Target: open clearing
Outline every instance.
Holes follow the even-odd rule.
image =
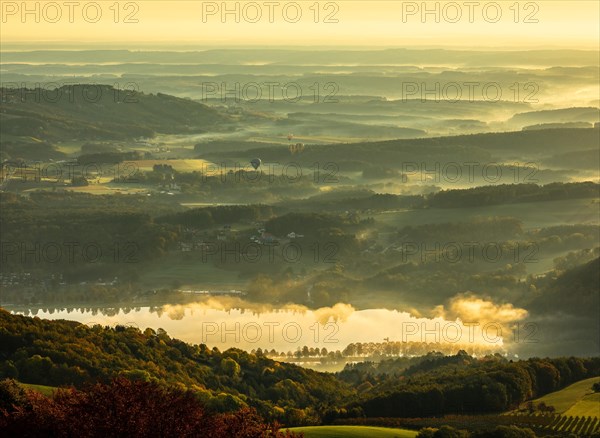
[[[596,393],[594,394],[586,395],[579,401],[574,405],[566,411],[565,415],[572,416],[589,416],[593,417],[600,418],[600,393]]]
[[[38,392],[48,397],[52,396],[54,392],[57,388],[55,387],[40,385],[21,383],[19,382],[20,385],[27,389],[33,390]]]
[[[164,164],[172,166],[176,171],[183,172],[201,171],[206,170],[208,166],[214,164],[209,161],[201,159],[175,159],[171,160],[165,159],[160,159],[156,160],[139,160],[127,161],[127,163],[134,163],[139,171],[151,171],[154,165],[159,164]]]
[[[564,414],[570,416],[587,416],[600,417],[600,393],[593,393],[591,388],[593,384],[600,381],[600,376],[594,378],[586,379],[573,384],[561,390],[546,395],[538,399],[534,400],[535,405],[542,402],[555,408],[557,413]]]
[[[416,437],[417,432],[403,429],[376,427],[359,426],[313,426],[309,427],[301,427],[288,429],[292,432],[303,432],[305,438],[411,438]]]

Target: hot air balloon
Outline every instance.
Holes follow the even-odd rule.
[[[251,160],[250,163],[255,170],[261,165],[262,161],[258,158],[255,158]]]

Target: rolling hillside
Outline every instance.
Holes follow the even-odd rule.
[[[63,141],[71,139],[128,139],[140,137],[151,137],[157,133],[196,133],[203,132],[229,120],[215,110],[196,102],[159,93],[155,95],[128,90],[118,89],[108,85],[88,85],[65,86],[51,91],[42,89],[0,88],[1,111],[0,116],[0,132],[4,143],[11,137],[29,136],[45,141]]]
[[[559,391],[553,392],[535,400],[534,404],[544,403],[555,408],[557,413],[563,414],[569,416],[591,416],[600,418],[600,393],[593,393],[591,388],[594,383],[600,382],[600,377],[595,377],[577,382]]]
[[[372,164],[390,165],[390,163],[403,163],[422,160],[431,163],[436,161],[445,162],[464,162],[471,161],[488,162],[501,157],[510,157],[518,153],[522,158],[526,157],[538,159],[549,155],[570,152],[576,143],[578,151],[596,148],[600,140],[600,130],[595,127],[585,129],[545,129],[525,131],[449,136],[430,138],[401,139],[385,141],[319,145],[307,145],[302,154],[294,157],[295,162],[308,164],[318,161],[324,162],[329,161],[337,163],[341,168],[363,170],[365,161]],[[262,157],[263,161],[282,161],[289,158],[290,154],[286,147],[259,147],[253,150],[254,155]],[[247,152],[233,151],[216,153],[209,150],[200,155],[206,159],[228,158],[233,159],[246,156]],[[203,150],[198,146],[197,151]]]
[[[299,432],[303,433],[305,438],[411,438],[416,437],[417,432],[403,429],[378,427],[356,426],[315,426],[313,427],[302,427],[289,429],[293,432]]]

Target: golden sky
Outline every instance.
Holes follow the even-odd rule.
[[[9,1],[1,0],[0,36],[2,44],[41,41],[120,43],[126,48],[128,42],[169,43],[207,45],[294,45],[451,46],[508,48],[513,47],[541,48],[546,47],[599,48],[600,13],[598,1],[461,1],[357,1],[353,0],[329,1],[229,1],[225,2],[148,0],[136,1]]]

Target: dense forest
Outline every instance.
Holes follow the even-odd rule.
[[[72,388],[59,390],[50,398],[29,389],[24,389],[13,380],[0,381],[0,429],[2,436],[37,437],[79,437],[83,438],[100,437],[183,437],[224,438],[235,437],[258,438],[291,438],[299,436],[290,432],[281,432],[277,423],[266,423],[254,410],[246,408],[230,413],[216,413],[208,409],[194,392],[172,387],[162,386],[155,382],[133,381],[117,377],[108,383],[98,383],[79,390]]]
[[[339,375],[342,380],[362,385],[363,397],[352,406],[360,406],[367,417],[404,417],[435,416],[445,414],[471,414],[503,411],[513,409],[526,400],[539,397],[586,378],[597,376],[600,371],[600,359],[559,358],[553,359],[532,359],[514,362],[497,357],[489,357],[483,360],[475,359],[462,352],[454,356],[433,355],[405,369],[394,370],[395,362],[403,366],[402,359],[376,365],[362,364],[348,367]],[[383,373],[371,372],[370,367],[385,369]]]
[[[50,321],[11,315],[3,309],[0,313],[0,375],[18,379],[23,382],[53,386],[72,385],[79,387],[90,381],[106,382],[115,377],[120,376],[191,389],[209,408],[222,412],[248,407],[256,408],[261,415],[290,424],[315,423],[320,409],[338,404],[352,393],[350,386],[329,375],[292,365],[276,362],[261,355],[252,354],[234,348],[221,353],[217,348],[210,349],[205,345],[190,345],[171,337],[163,330],[147,329],[143,332],[131,327],[92,327],[68,321]]]
[[[450,356],[434,353],[415,359],[401,358],[381,362],[349,365],[337,375],[320,373],[269,359],[259,352],[254,354],[235,349],[222,352],[203,345],[190,345],[170,337],[165,331],[118,326],[113,328],[96,325],[91,327],[68,321],[50,321],[13,315],[1,310],[0,315],[0,378],[13,378],[26,383],[84,388],[91,382],[109,384],[112,379],[121,378],[189,391],[212,412],[230,412],[252,407],[265,419],[291,425],[327,423],[340,418],[432,416],[446,414],[494,413],[516,408],[525,401],[559,389],[579,380],[600,375],[600,358],[564,358],[512,361],[498,355],[475,358],[463,352]]]

